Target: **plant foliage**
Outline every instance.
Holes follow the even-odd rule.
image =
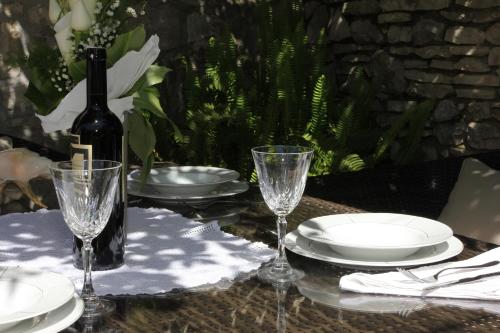
[[[270,144],[300,144],[314,147],[315,155],[310,172],[316,174],[358,170],[375,164],[387,156],[387,149],[397,138],[399,133],[409,125],[411,138],[405,141],[410,148],[400,160],[406,162],[416,150],[427,114],[419,111],[429,108],[429,102],[418,106],[415,112],[405,114],[385,133],[376,125],[375,114],[370,106],[374,94],[372,85],[364,78],[362,70],[357,70],[349,80],[347,97],[342,97],[326,74],[325,61],[325,37],[323,31],[315,41],[309,40],[305,31],[302,2],[298,0],[284,0],[276,1],[256,0],[255,11],[258,19],[257,40],[254,50],[248,52],[228,29],[219,36],[209,39],[203,63],[187,56],[183,60],[187,72],[184,87],[186,111],[181,149],[188,163],[204,165],[219,165],[238,170],[246,177],[250,177],[253,171],[250,149],[255,146]]]

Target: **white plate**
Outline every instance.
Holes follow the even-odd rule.
[[[300,224],[297,230],[303,236],[312,240],[330,245],[335,251],[351,258],[366,260],[391,260],[403,258],[415,252],[420,248],[442,243],[453,235],[452,230],[443,223],[422,217],[401,214],[381,213],[360,213],[358,214],[343,214],[324,216],[311,219]]]
[[[0,276],[0,281],[1,285],[9,288],[6,290],[0,288],[0,292],[7,292],[11,293],[0,298],[0,302],[0,328],[3,329],[12,326],[20,321],[44,314],[57,308],[69,301],[73,296],[75,290],[72,282],[65,277],[59,274],[31,269],[26,269],[15,267],[3,267],[3,272]]]
[[[397,260],[374,261],[368,260],[362,260],[346,257],[341,254],[334,251],[326,244],[317,242],[303,237],[296,230],[287,234],[285,238],[285,245],[287,249],[297,254],[310,258],[354,268],[382,268],[407,267],[428,264],[445,260],[455,256],[462,252],[463,248],[462,242],[453,236],[446,241],[442,243],[422,248],[408,257]]]
[[[237,171],[222,168],[199,166],[178,166],[174,167],[153,168],[150,173],[146,182],[147,185],[160,193],[168,195],[198,195],[208,193],[216,188],[220,184],[238,179],[240,175]],[[132,182],[140,183],[140,170],[135,170],[129,174],[129,180]]]
[[[141,189],[139,183],[128,183],[128,193],[137,196],[151,199],[161,203],[172,204],[186,203],[193,204],[208,202],[218,198],[232,196],[247,191],[249,187],[246,182],[236,180],[220,184],[217,188],[210,192],[205,194],[185,195],[169,195],[160,193],[147,186]]]
[[[70,326],[80,318],[84,310],[84,303],[76,293],[73,298],[60,307],[44,315],[31,319],[25,320],[7,331],[2,331],[2,333],[50,333],[59,332]]]

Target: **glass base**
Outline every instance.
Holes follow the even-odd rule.
[[[294,269],[286,262],[279,265],[275,262],[270,265],[264,267],[258,270],[257,274],[260,280],[264,282],[273,283],[280,283],[291,282],[299,280],[303,278],[305,274],[300,270]]]
[[[83,313],[82,318],[95,318],[104,316],[109,314],[115,311],[116,307],[115,303],[109,300],[99,298],[92,300],[86,300],[84,297],[85,308]]]

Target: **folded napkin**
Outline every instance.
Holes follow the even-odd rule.
[[[272,258],[275,252],[262,243],[252,243],[244,239],[221,231],[216,221],[206,224],[189,220],[169,210],[152,208],[147,209],[135,208],[128,208],[128,236],[126,250],[125,264],[118,269],[107,271],[93,272],[93,282],[96,293],[101,295],[110,294],[116,295],[127,294],[153,294],[166,292],[178,288],[210,287],[214,286],[225,287],[236,277],[244,277]],[[29,267],[61,273],[73,281],[77,289],[81,288],[83,281],[83,271],[74,268],[72,258],[72,235],[65,223],[59,210],[41,210],[34,213],[4,215],[0,217],[0,265]]]
[[[500,276],[494,276],[471,282],[457,284],[429,290],[423,290],[434,283],[427,283],[417,282],[410,279],[398,272],[389,272],[376,274],[356,273],[344,276],[340,280],[340,288],[343,290],[362,293],[382,294],[412,296],[427,297],[440,297],[470,299],[493,300],[500,300]],[[462,261],[452,262],[419,268],[411,270],[417,276],[423,278],[431,276],[442,269],[450,267],[456,267],[482,264],[500,258],[500,248],[496,248],[470,259]],[[490,267],[467,270],[463,269],[446,271],[439,275],[439,283],[490,273],[500,272],[500,265]]]
[[[133,109],[133,96],[119,98],[132,88],[135,83],[146,71],[151,66],[158,56],[160,52],[159,45],[159,37],[153,34],[150,38],[139,51],[129,51],[110,68],[107,71],[107,80],[108,106],[112,112],[116,114],[123,123],[124,117],[124,112]],[[74,120],[84,109],[86,105],[86,78],[77,84],[62,100],[58,107],[47,116],[37,115],[40,119],[43,130],[47,133],[53,132],[59,130],[66,130],[70,128]]]

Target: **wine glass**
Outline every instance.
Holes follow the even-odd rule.
[[[300,279],[303,275],[302,271],[295,270],[291,267],[286,258],[284,241],[287,223],[286,216],[293,211],[298,204],[302,196],[306,183],[308,171],[313,153],[311,148],[295,146],[276,145],[278,146],[265,146],[253,148],[252,153],[259,182],[260,190],[267,205],[278,217],[277,221],[278,241],[278,252],[276,257],[271,265],[260,269],[257,275],[263,280],[274,282],[290,282]]]
[[[121,163],[107,160],[80,160],[67,161],[54,163],[50,168],[60,207],[65,221],[72,233],[83,241],[84,281],[81,296],[85,303],[84,318],[96,318],[114,310],[115,304],[109,301],[100,299],[96,296],[92,285],[91,268],[92,248],[91,241],[101,233],[107,223],[112,210],[121,168]]]

